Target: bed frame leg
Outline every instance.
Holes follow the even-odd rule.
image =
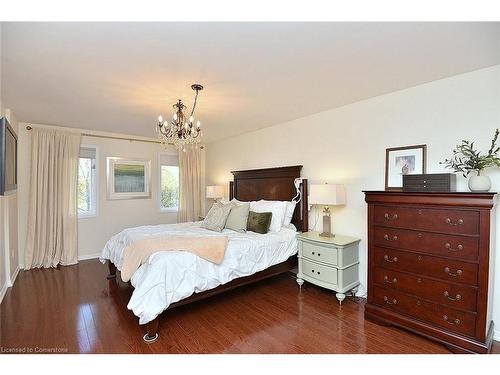
[[[115,279],[116,277],[116,271],[117,269],[115,265],[109,260],[108,259],[108,263],[109,275],[108,273],[107,278],[108,280]]]
[[[143,336],[143,339],[147,344],[155,342],[158,338],[159,336],[158,331],[159,323],[159,319],[157,316],[154,320],[146,324],[147,333]]]

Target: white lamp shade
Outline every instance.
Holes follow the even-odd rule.
[[[346,199],[345,186],[341,184],[313,184],[309,186],[309,204],[314,205],[342,205],[346,203]]]
[[[225,191],[224,186],[207,186],[206,189],[206,198],[215,199],[221,198],[224,197],[224,193]]]

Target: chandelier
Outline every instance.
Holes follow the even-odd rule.
[[[201,124],[199,119],[194,126],[194,114],[197,102],[199,91],[203,90],[203,86],[199,84],[194,84],[190,86],[196,92],[193,105],[189,117],[186,114],[187,107],[183,104],[180,98],[177,103],[173,105],[172,121],[164,120],[162,114],[158,118],[158,122],[156,127],[156,131],[159,139],[163,144],[173,143],[176,148],[185,150],[185,146],[191,144],[197,145],[201,140]]]

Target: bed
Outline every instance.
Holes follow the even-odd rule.
[[[191,253],[179,251],[163,251],[155,253],[134,273],[130,281],[135,290],[127,306],[139,319],[139,324],[147,326],[143,340],[149,344],[158,338],[159,316],[163,311],[206,298],[240,286],[255,282],[289,271],[297,265],[297,250],[296,231],[308,231],[307,179],[300,180],[301,166],[283,167],[230,172],[235,176],[229,186],[229,198],[241,201],[272,200],[290,201],[299,194],[300,200],[296,206],[292,219],[294,229],[284,228],[278,232],[273,232],[263,235],[251,232],[240,233],[225,229],[221,232],[212,232],[200,227],[200,222],[146,226],[127,229],[112,237],[103,250],[100,261],[108,261],[109,272],[108,280],[116,279],[116,271],[121,269],[122,250],[132,241],[150,235],[174,236],[181,234],[189,236],[228,236],[228,244],[222,264],[215,264],[202,259]]]

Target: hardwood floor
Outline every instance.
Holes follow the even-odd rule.
[[[162,315],[160,322],[160,339],[150,346],[142,341],[143,327],[138,326],[136,316],[125,308],[133,288],[122,282],[106,281],[107,267],[96,260],[81,261],[77,266],[21,272],[0,306],[0,346],[3,353],[14,350],[39,352],[102,353],[450,353],[445,347],[416,335],[391,327],[382,327],[363,319],[363,302],[347,299],[340,308],[332,292],[306,284],[300,291],[291,274],[280,276],[193,304],[177,308]],[[493,351],[500,354],[500,343],[494,343]]]

